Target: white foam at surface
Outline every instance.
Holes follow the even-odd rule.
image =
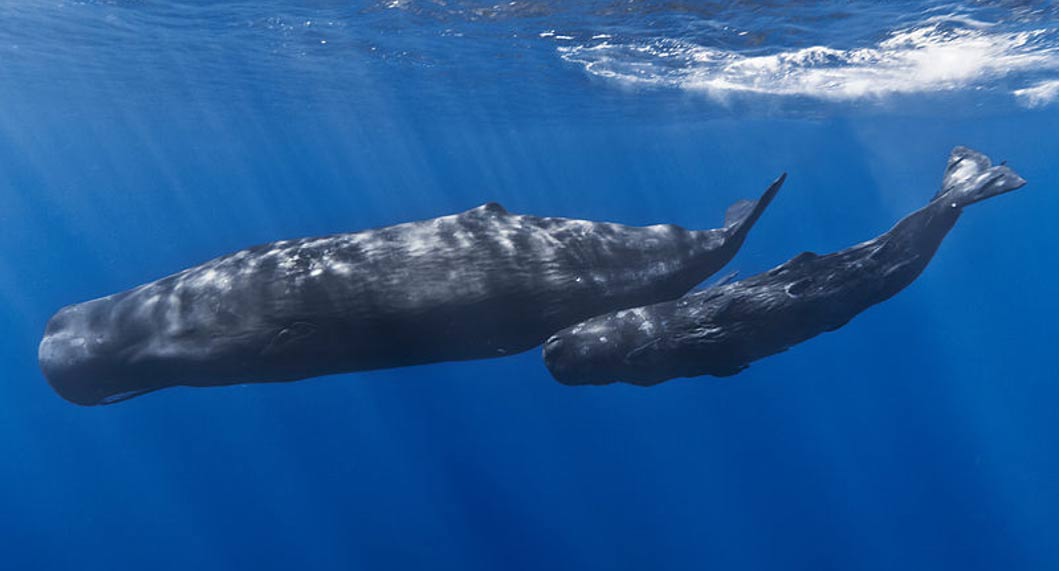
[[[1014,90],[1013,94],[1021,104],[1027,107],[1041,107],[1058,101],[1059,84],[1058,80],[1047,80],[1030,87]]]
[[[838,101],[877,98],[893,94],[927,93],[979,87],[1008,76],[1058,70],[1056,30],[998,31],[994,25],[960,17],[936,18],[912,27],[890,33],[887,38],[871,46],[848,49],[814,46],[761,55],[744,54],[671,39],[618,43],[606,41],[557,48],[565,60],[582,65],[589,73],[627,83],[672,87],[701,92],[720,98],[737,93],[811,97]],[[1014,91],[1015,97],[1034,105],[1057,100],[1056,80],[1049,86],[1043,84]]]

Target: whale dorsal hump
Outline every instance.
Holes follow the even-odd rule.
[[[811,262],[819,257],[816,253],[808,251],[804,251],[789,260],[783,264],[772,269],[767,272],[768,275],[775,276],[785,273],[800,265]]]
[[[508,211],[500,204],[496,202],[488,202],[468,211],[469,214],[483,215],[488,216],[500,216],[507,215]]]

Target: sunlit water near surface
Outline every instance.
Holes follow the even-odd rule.
[[[7,2],[0,9],[0,348],[0,544],[4,569],[1057,569],[1058,7],[1051,2],[394,2],[378,3]],[[936,193],[950,147],[964,144],[1006,161],[1030,182],[1023,190],[969,208],[918,282],[840,329],[757,363],[737,377],[676,380],[654,387],[565,387],[551,380],[536,351],[501,359],[338,376],[289,384],[166,390],[109,407],[81,408],[55,396],[36,367],[37,344],[48,316],[63,305],[123,290],[233,250],[272,240],[355,230],[448,214],[496,200],[513,212],[698,228],[717,227],[728,204],[758,194],[782,170],[790,179],[729,268],[751,276],[806,250],[827,253],[877,235]]]

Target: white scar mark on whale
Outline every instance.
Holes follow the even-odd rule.
[[[211,268],[192,276],[187,281],[187,285],[200,289],[211,289],[226,292],[232,288],[232,284],[230,276],[225,272],[219,271],[215,268]]]
[[[332,271],[342,276],[350,276],[353,272],[353,267],[349,264],[344,262],[340,262],[336,261],[331,263],[329,267]]]

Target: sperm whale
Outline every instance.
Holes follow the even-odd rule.
[[[746,279],[693,293],[679,299],[604,314],[562,330],[547,340],[543,347],[544,360],[553,377],[564,384],[604,384],[616,381],[649,386],[674,378],[710,375],[723,377],[736,374],[756,360],[773,355],[824,332],[837,330],[870,306],[885,301],[913,282],[923,271],[966,206],[1020,188],[1026,182],[1006,166],[993,166],[985,155],[960,146],[951,152],[941,189],[926,206],[904,218],[883,235],[830,255],[818,255],[806,252],[773,269]]]
[[[538,346],[553,332],[600,313],[679,297],[729,262],[782,184],[783,174],[755,201],[740,201],[729,208],[723,228],[689,231],[670,224],[634,227],[611,223],[511,214],[495,202],[454,215],[360,232],[276,242],[242,250],[130,290],[60,309],[48,322],[37,353],[40,366],[51,386],[65,399],[83,405],[107,404],[175,385],[200,386],[287,381],[337,373],[509,355]]]

